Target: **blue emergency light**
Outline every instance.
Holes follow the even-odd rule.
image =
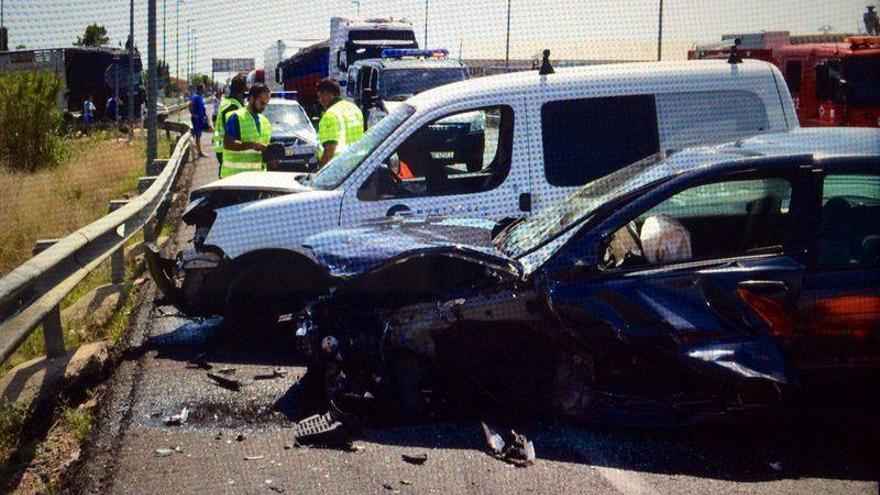
[[[397,59],[405,57],[432,57],[439,58],[448,56],[449,52],[445,49],[434,49],[430,50],[416,49],[384,49],[381,53],[381,58],[395,58]]]
[[[281,98],[291,100],[297,100],[298,91],[271,91],[271,97],[276,98]]]

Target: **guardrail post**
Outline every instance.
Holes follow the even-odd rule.
[[[167,164],[168,163],[168,159],[156,159],[147,165],[146,172],[148,176],[158,176],[162,171]]]
[[[139,178],[138,185],[138,195],[142,194],[156,181],[156,176],[148,176]]]
[[[43,317],[42,322],[44,337],[45,349],[47,357],[55,357],[63,355],[65,351],[64,337],[61,323],[60,306],[56,305]],[[32,252],[34,256],[47,249],[56,243],[58,239],[51,239],[47,240],[38,240],[34,245]]]
[[[124,246],[122,246],[111,254],[111,283],[116,284],[122,283],[125,277]],[[108,208],[108,213],[111,213],[128,204],[128,200],[110,200]]]

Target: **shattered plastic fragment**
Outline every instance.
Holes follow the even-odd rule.
[[[406,462],[411,464],[420,465],[424,464],[428,458],[427,454],[420,454],[416,455],[402,454],[402,459]]]
[[[261,455],[255,455],[253,456],[244,456],[244,459],[248,461],[257,460],[261,460],[265,458],[265,456]]]
[[[235,391],[239,391],[241,387],[241,383],[237,380],[225,377],[214,373],[208,372],[207,377],[214,381],[217,385],[227,389]]]
[[[178,426],[182,425],[186,423],[188,418],[188,408],[184,407],[179,414],[173,415],[165,418],[165,424],[168,426]]]
[[[288,371],[282,368],[275,368],[271,373],[255,375],[253,378],[255,380],[267,380],[286,377],[288,373]]]
[[[158,448],[160,449],[155,449],[154,454],[155,457],[165,457],[173,455],[176,451],[175,449],[165,448]]]
[[[348,435],[343,424],[333,418],[330,412],[320,415],[316,414],[308,417],[296,423],[294,427],[294,437],[296,444],[302,445],[317,444],[331,446],[341,446],[349,444]]]
[[[536,458],[533,443],[523,435],[512,430],[507,434],[503,436],[497,432],[485,422],[482,422],[485,437],[491,454],[498,459],[518,467],[526,467],[534,463]]]

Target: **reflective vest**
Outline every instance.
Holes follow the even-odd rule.
[[[271,138],[271,125],[268,119],[263,114],[252,115],[246,107],[230,113],[227,119],[234,115],[238,118],[240,133],[240,141],[247,143],[261,143],[269,146]],[[233,151],[224,148],[220,177],[222,178],[242,172],[253,171],[266,171],[266,165],[262,159],[262,153],[254,150],[240,151]],[[260,119],[260,128],[259,133],[254,120],[255,117]]]
[[[243,104],[235,98],[223,96],[215,116],[213,143],[214,150],[218,153],[222,153],[225,134],[225,122],[234,111],[243,107]]]
[[[363,112],[355,105],[347,100],[339,100],[327,109],[321,118],[318,131],[319,139],[318,158],[322,157],[324,149],[323,144],[330,141],[336,141],[336,146],[334,156],[337,156],[361,137],[364,132]]]

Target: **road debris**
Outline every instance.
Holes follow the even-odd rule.
[[[427,454],[420,454],[416,455],[402,454],[401,456],[404,461],[411,464],[417,465],[421,465],[425,463],[428,458]]]
[[[217,371],[221,374],[228,375],[235,374],[237,370],[237,368],[229,367],[225,367]]]
[[[294,427],[294,440],[297,445],[320,445],[334,447],[348,447],[350,444],[349,436],[342,422],[333,418],[331,412],[313,415],[305,418],[296,423]]]
[[[268,488],[272,491],[276,493],[284,493],[285,491],[285,489],[283,488],[271,485],[268,485]]]
[[[235,440],[238,442],[241,442],[245,440],[246,438],[246,436],[244,434],[240,433],[236,436]]]
[[[386,482],[384,482],[382,486],[387,490],[394,492],[396,492],[399,490],[396,490],[394,486],[390,483]]]
[[[214,373],[209,372],[205,374],[218,385],[229,390],[235,391],[239,391],[241,387],[241,382],[238,380],[230,378]]]
[[[186,423],[188,419],[189,411],[187,407],[184,407],[179,414],[172,415],[165,418],[165,425],[170,426],[178,426],[182,425]]]
[[[167,448],[158,448],[160,449],[155,449],[154,453],[154,457],[165,457],[173,455],[175,452],[175,450]]]
[[[172,455],[176,453],[181,453],[182,449],[178,446],[171,448],[159,448],[154,450],[154,457],[167,457]]]
[[[407,486],[411,486],[413,484],[412,481],[405,479],[401,479],[400,481],[401,485]]]
[[[533,443],[523,435],[518,433],[514,430],[503,436],[497,432],[484,421],[481,422],[485,437],[491,454],[498,459],[518,467],[527,467],[534,463],[536,458]]]
[[[267,380],[281,378],[286,377],[288,373],[288,370],[281,368],[274,368],[271,373],[255,375],[253,378],[255,380]]]
[[[245,461],[261,460],[265,458],[265,456],[261,455],[255,455],[251,456],[244,456]]]

